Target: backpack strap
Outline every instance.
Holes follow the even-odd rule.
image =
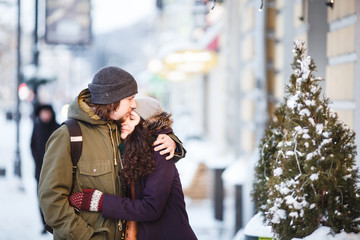
[[[71,190],[69,196],[73,191],[73,190],[75,183],[77,164],[81,155],[82,149],[82,135],[80,127],[77,120],[73,118],[70,118],[61,123],[66,125],[68,129],[70,137],[70,145],[71,157],[73,165],[72,172],[73,179],[72,180],[72,185]],[[53,229],[49,225],[45,224],[45,229],[52,234],[53,234]]]
[[[81,155],[82,151],[82,144],[83,142],[81,130],[79,124],[77,120],[73,118],[70,118],[63,122],[67,127],[69,132],[70,138],[70,145],[71,157],[73,165],[72,171],[73,177],[72,185],[70,193],[70,195],[73,191],[76,176],[77,164]]]

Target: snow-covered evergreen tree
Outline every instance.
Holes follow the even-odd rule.
[[[305,56],[304,42],[296,41],[294,45],[294,61],[292,65],[294,72],[286,89],[285,100],[280,111],[284,119],[281,125],[277,126],[273,124],[272,130],[264,136],[261,147],[267,147],[268,152],[263,155],[256,170],[259,183],[267,183],[263,193],[258,193],[259,186],[253,185],[257,193],[252,195],[260,198],[254,200],[261,203],[259,210],[264,212],[268,224],[270,224],[278,238],[285,240],[309,235],[321,225],[328,226],[336,233],[342,230],[349,232],[359,232],[360,206],[359,173],[355,163],[356,149],[354,142],[354,132],[338,119],[338,115],[329,108],[329,99],[320,96],[321,90],[318,83],[322,79],[313,77],[313,72],[316,68],[312,59]],[[259,170],[263,170],[267,174],[260,175]],[[271,135],[280,131],[281,135]],[[272,141],[272,145],[268,145]]]
[[[266,209],[266,205],[268,194],[268,186],[267,182],[272,174],[272,170],[270,164],[273,158],[275,160],[275,155],[277,151],[277,146],[280,141],[282,141],[284,133],[284,112],[285,106],[283,103],[280,107],[276,108],[274,112],[274,116],[271,120],[260,143],[259,148],[259,154],[260,158],[255,167],[255,180],[253,185],[253,189],[251,193],[252,198],[255,203],[256,209],[261,212],[264,213]]]

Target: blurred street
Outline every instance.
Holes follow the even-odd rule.
[[[266,186],[271,183],[265,175],[276,175],[270,167],[265,167],[256,175],[256,166],[266,166],[267,160],[262,156],[269,142],[264,136],[276,137],[279,131],[269,131],[268,127],[289,95],[287,85],[296,81],[298,69],[294,69],[294,44],[302,42],[309,61],[314,61],[315,69],[307,72],[319,83],[320,93],[329,99],[329,108],[358,137],[360,133],[360,20],[360,0],[339,1],[331,0],[216,0],[106,0],[0,0],[0,190],[0,240],[37,239],[52,239],[50,234],[41,235],[42,229],[36,193],[35,167],[30,148],[30,136],[33,126],[32,118],[33,106],[40,104],[49,104],[54,108],[58,124],[66,120],[69,103],[91,82],[95,73],[104,66],[115,66],[123,68],[134,76],[138,86],[138,95],[151,96],[160,101],[163,109],[171,113],[174,121],[172,127],[188,152],[185,158],[177,163],[184,191],[191,225],[199,239],[244,240],[242,234],[259,209],[259,199],[250,194],[255,188],[256,183]],[[274,125],[280,126],[292,117],[285,114],[280,114],[281,118]],[[265,187],[259,189],[259,193],[267,203],[270,196]],[[274,143],[270,156],[277,160],[278,146]],[[356,153],[360,153],[360,138],[355,137]],[[358,154],[353,158],[360,167],[360,158]],[[260,234],[255,223],[254,232]],[[258,180],[264,175],[264,183]],[[19,158],[21,165],[15,165]]]

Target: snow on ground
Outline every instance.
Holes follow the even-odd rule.
[[[350,233],[341,232],[341,233],[333,235],[329,227],[320,227],[309,236],[302,238],[293,238],[293,240],[360,240],[360,234]],[[272,231],[271,227],[263,225],[263,216],[259,213],[252,218],[246,226],[243,232],[244,235],[251,236],[258,236],[270,238],[273,237]],[[239,240],[242,238],[236,238]]]
[[[342,232],[333,236],[331,232],[329,227],[319,227],[314,233],[307,237],[299,239],[300,238],[295,238],[292,240],[316,240],[320,239],[333,240],[360,240],[360,236],[359,234],[349,233]]]
[[[0,180],[0,188],[4,191],[1,197],[0,212],[1,217],[0,224],[0,239],[5,240],[11,240],[26,239],[30,240],[49,239],[53,237],[49,234],[41,235],[42,226],[37,203],[36,191],[34,190],[35,184],[31,183],[23,185],[24,190],[19,190],[20,183],[18,179],[10,177],[2,177]]]
[[[0,117],[0,126],[1,131],[0,146],[1,157],[0,160],[0,169],[6,168],[6,176],[0,176],[0,188],[3,192],[0,196],[0,240],[16,240],[20,239],[39,240],[52,239],[52,235],[48,234],[42,235],[41,232],[43,228],[39,212],[36,191],[36,181],[34,177],[34,164],[32,158],[29,144],[32,127],[30,119],[23,119],[20,123],[21,134],[20,137],[20,155],[22,166],[22,179],[14,175],[14,167],[16,139],[16,126],[15,121],[6,121],[4,112]]]

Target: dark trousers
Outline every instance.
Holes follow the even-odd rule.
[[[40,208],[40,207],[39,205],[39,209],[42,222],[44,229],[46,224],[45,222],[44,217],[44,216]],[[36,194],[38,197],[39,183],[39,179],[36,179],[37,183],[37,194]]]

